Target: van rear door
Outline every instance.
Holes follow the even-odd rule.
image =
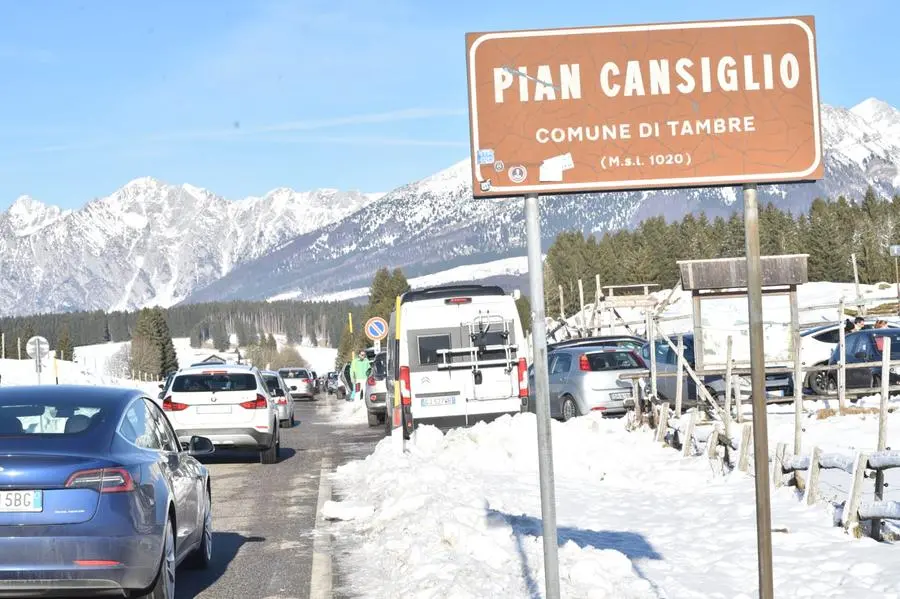
[[[418,322],[442,322],[448,325],[444,328],[428,328],[409,331],[407,339],[410,365],[410,389],[413,397],[414,419],[461,417],[468,424],[477,421],[473,416],[518,412],[520,408],[517,342],[515,321],[508,321],[500,316],[485,317],[489,312],[483,307],[441,305],[427,308],[434,318],[421,318]]]

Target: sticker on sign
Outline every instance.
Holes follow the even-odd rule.
[[[535,193],[558,193],[812,181],[824,177],[814,22],[813,16],[466,34],[473,179],[480,184],[490,176],[491,167],[478,158],[485,147],[496,155],[517,157],[517,169],[508,182],[472,186],[475,197],[497,197]]]

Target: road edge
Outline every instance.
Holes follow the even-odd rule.
[[[323,457],[321,464],[316,512],[315,529],[313,533],[313,551],[310,582],[310,599],[332,599],[333,569],[331,547],[331,533],[324,529],[324,522],[323,511],[325,503],[332,498],[332,486],[330,478],[331,462],[328,457]]]

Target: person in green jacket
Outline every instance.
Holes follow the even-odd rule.
[[[368,375],[370,364],[367,358],[365,349],[361,349],[351,362],[351,382],[353,387],[351,393],[350,400],[353,401],[362,397],[364,390],[364,385]]]

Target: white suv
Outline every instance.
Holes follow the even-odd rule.
[[[186,368],[177,372],[161,404],[182,443],[189,443],[193,435],[208,437],[216,447],[259,450],[261,463],[272,464],[278,461],[280,446],[277,407],[258,369],[252,366],[219,364]]]

